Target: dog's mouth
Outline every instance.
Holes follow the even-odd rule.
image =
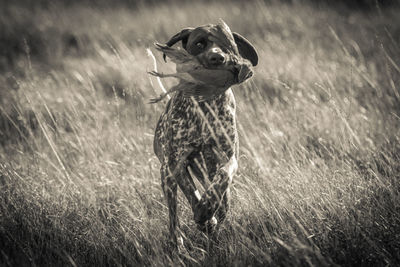
[[[235,70],[234,74],[237,79],[237,83],[241,83],[253,76],[253,72],[251,68],[248,64],[239,64],[235,66]]]
[[[229,69],[232,73],[235,78],[235,84],[239,84],[245,81],[251,77],[253,76],[252,66],[250,62],[247,60],[242,58],[238,59],[236,57],[233,61],[233,66]]]
[[[223,64],[215,65],[202,58],[198,58],[199,61],[204,68],[210,70],[224,70],[228,71],[232,74],[232,78],[230,78],[232,84],[239,84],[245,81],[253,76],[252,65],[250,61],[239,56],[234,55],[224,54],[227,59]]]

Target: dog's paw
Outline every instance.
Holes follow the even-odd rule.
[[[200,231],[208,234],[213,233],[216,228],[218,224],[218,223],[217,219],[213,216],[213,217],[205,222],[206,223],[201,224],[197,224],[197,226]]]
[[[211,221],[212,223],[216,221],[216,219],[214,220],[212,219],[215,212],[216,208],[213,201],[212,203],[209,198],[202,198],[198,204],[196,206],[194,212],[194,218],[195,222],[199,225],[204,225],[210,222]]]

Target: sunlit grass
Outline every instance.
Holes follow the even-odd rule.
[[[7,27],[20,30],[8,32],[8,38],[21,45],[19,50],[11,50],[13,59],[3,59],[0,90],[0,239],[1,261],[10,265],[160,265],[180,263],[206,265],[382,265],[399,263],[400,204],[399,193],[400,156],[399,111],[399,49],[397,43],[400,26],[397,10],[373,10],[365,14],[345,8],[327,9],[303,5],[264,4],[261,0],[247,3],[165,4],[133,10],[74,6],[63,8],[52,6],[47,10],[38,9],[29,16],[23,7],[8,7],[11,15],[0,22]],[[182,28],[216,21],[220,17],[255,44],[259,52],[260,62],[253,80],[234,88],[238,109],[238,126],[241,146],[238,175],[234,178],[232,206],[227,222],[214,237],[206,237],[197,230],[185,198],[180,196],[181,226],[189,253],[178,259],[168,248],[168,212],[160,186],[159,164],[152,147],[154,127],[165,104],[149,105],[148,100],[160,93],[157,83],[146,75],[153,63],[144,50],[155,41],[163,42]],[[174,68],[157,54],[160,69]],[[28,47],[35,44],[40,39],[38,50]]]

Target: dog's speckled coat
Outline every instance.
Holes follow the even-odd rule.
[[[178,92],[168,103],[165,111],[161,116],[156,129],[154,144],[155,151],[162,165],[161,172],[164,192],[167,196],[169,207],[176,205],[176,192],[178,183],[191,205],[195,216],[196,222],[202,225],[211,218],[213,214],[220,205],[217,200],[221,198],[224,204],[218,209],[217,216],[218,222],[222,222],[228,207],[228,187],[235,169],[238,146],[238,140],[235,117],[235,100],[231,88],[223,94],[212,100],[203,102],[197,102],[193,99],[182,97]],[[200,202],[195,194],[196,188],[187,168],[188,167],[202,183],[206,184],[207,179],[219,186],[218,190],[207,190],[208,196],[204,195]],[[170,216],[173,221],[177,220],[176,209],[174,207]],[[179,164],[181,169],[172,178],[170,174]],[[232,169],[228,172],[225,168]],[[163,153],[168,150],[167,154]]]
[[[223,93],[201,102],[196,101],[194,97],[184,97],[183,92],[177,91],[169,101],[157,124],[154,141],[154,150],[161,163],[161,173],[162,187],[168,203],[170,222],[170,232],[176,246],[179,233],[177,210],[177,190],[178,184],[191,205],[195,220],[201,230],[210,230],[216,223],[220,223],[225,219],[229,206],[229,187],[237,167],[238,145],[238,137],[235,114],[236,110],[234,94],[230,88]],[[231,33],[227,25],[223,23],[222,25],[207,25],[196,28],[188,28],[173,36],[167,45],[171,46],[177,42],[182,40],[183,48],[193,55],[205,61],[204,65],[212,64],[213,56],[224,56],[225,48],[215,40],[215,29],[227,34],[236,49],[244,59],[248,59],[255,66],[258,60],[257,54],[253,46],[245,39],[237,33]],[[196,188],[192,175],[198,179],[206,190],[202,197]],[[218,64],[209,68],[221,68],[232,63],[220,60]],[[198,39],[205,43],[204,48],[201,52]]]

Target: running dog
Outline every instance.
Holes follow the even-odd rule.
[[[170,224],[169,228],[172,240],[175,245],[183,242],[179,230],[179,223],[177,213],[177,190],[178,186],[183,192],[191,206],[195,221],[201,230],[210,231],[218,224],[224,222],[229,206],[230,184],[238,166],[237,160],[238,154],[238,135],[235,114],[235,99],[230,86],[244,81],[253,75],[251,68],[243,66],[256,66],[258,62],[258,55],[255,48],[249,41],[239,34],[231,31],[223,21],[216,25],[211,24],[193,28],[185,28],[173,36],[166,44],[166,48],[171,47],[180,41],[183,49],[196,60],[196,62],[203,70],[200,83],[193,85],[196,81],[184,81],[189,86],[197,86],[192,95],[186,92],[184,86],[177,90],[169,101],[156,126],[154,142],[154,151],[161,164],[161,178],[163,191],[167,200]],[[197,178],[205,189],[204,195],[200,195],[192,178]],[[210,88],[216,78],[214,73],[223,73],[229,86],[219,80]],[[188,72],[191,76],[197,78],[195,70]],[[229,70],[226,73],[220,70]]]

